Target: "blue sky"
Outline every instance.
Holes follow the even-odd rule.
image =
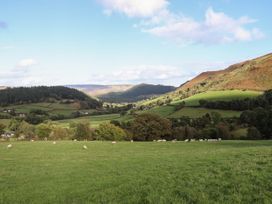
[[[246,0],[124,0],[11,0],[0,0],[0,85],[15,86],[44,85],[79,84],[93,84],[154,83],[178,85],[203,71],[220,69],[237,62],[270,53],[272,48],[271,31],[272,15],[270,11],[272,4],[271,0],[250,1]]]

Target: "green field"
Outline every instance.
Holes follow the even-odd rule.
[[[179,118],[183,116],[186,116],[192,118],[197,118],[202,116],[208,113],[210,113],[215,112],[220,113],[221,116],[225,118],[238,117],[239,117],[241,113],[240,111],[222,110],[215,109],[199,108],[186,107],[182,109],[173,113],[168,116],[170,118]]]
[[[188,106],[198,106],[199,104],[199,100],[203,99],[209,101],[225,101],[236,100],[240,100],[248,98],[253,98],[258,96],[262,94],[262,92],[252,91],[231,90],[230,90],[226,90],[228,91],[209,91],[194,95],[190,97],[183,100],[175,101],[174,100],[173,104],[179,103],[182,101],[184,101],[187,107]]]
[[[50,142],[13,142],[13,148],[7,149],[7,142],[0,143],[0,203],[7,204],[24,203],[28,204],[59,203],[140,203],[226,203],[272,203],[272,176],[271,172],[272,166],[272,141],[225,141],[217,143],[197,142],[188,143],[182,142],[151,143],[121,142],[114,145],[109,142],[78,142],[62,141],[54,145]],[[89,149],[83,150],[82,145],[87,145]]]
[[[112,120],[118,120],[120,121],[127,120],[131,119],[131,116],[122,116],[121,118],[120,114],[108,114],[104,115],[100,115],[92,116],[81,117],[73,119],[69,119],[65,120],[54,121],[55,124],[65,127],[68,127],[71,122],[89,122],[92,128],[93,127],[97,127],[101,124],[106,122],[110,122]]]
[[[52,115],[59,114],[63,115],[68,116],[72,113],[78,110],[73,104],[63,104],[59,103],[55,102],[57,103],[36,103],[19,105],[15,105],[4,107],[0,107],[0,111],[2,114],[4,110],[7,109],[16,109],[14,110],[18,113],[28,113],[32,110],[38,109],[41,110],[45,111],[49,114]],[[93,112],[93,110],[80,110],[83,112]]]
[[[171,118],[179,118],[183,116],[186,116],[192,118],[197,118],[202,116],[208,113],[215,112],[216,112],[220,113],[222,117],[226,118],[235,117],[239,117],[241,113],[240,111],[223,110],[211,109],[204,108],[190,107],[185,107],[180,110],[176,111],[175,112],[175,107],[171,105],[172,106],[167,105],[169,106],[162,106],[150,109],[150,110],[138,112],[141,113],[146,112],[150,113],[154,113],[164,117]]]

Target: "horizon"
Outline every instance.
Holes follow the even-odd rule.
[[[83,0],[75,2],[67,2],[63,0],[56,2],[52,0],[42,1],[29,0],[22,2],[15,0],[7,2],[0,0],[1,4],[0,13],[0,54],[1,58],[0,67],[0,86],[16,87],[14,86],[67,85],[109,85],[130,84],[134,85],[142,83],[178,86],[189,80],[204,71],[212,71],[226,68],[230,65],[271,53],[271,37],[269,9],[272,5],[271,1],[253,2],[228,0],[212,1],[191,1],[193,2],[166,0],[139,1],[95,0]]]

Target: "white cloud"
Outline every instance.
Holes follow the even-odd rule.
[[[174,66],[162,65],[139,65],[141,66],[136,66],[125,68],[115,72],[108,74],[100,74],[92,75],[89,80],[91,83],[106,84],[135,84],[144,83],[163,84],[176,85],[180,85],[181,81],[186,80],[191,77],[191,73],[184,72],[179,68]]]
[[[29,67],[34,65],[37,64],[36,60],[31,58],[27,59],[24,59],[18,62],[17,67]]]
[[[33,59],[24,59],[20,61],[11,69],[7,71],[1,72],[0,70],[0,84],[7,85],[17,85],[15,84],[25,85],[28,80],[28,79],[30,76],[30,67],[38,63]]]
[[[256,20],[245,16],[235,19],[229,16],[222,12],[217,12],[210,8],[206,12],[204,21],[197,21],[191,18],[182,16],[171,16],[170,14],[168,19],[161,23],[156,25],[154,24],[150,26],[142,26],[143,31],[154,35],[160,37],[166,38],[181,43],[196,43],[205,44],[226,43],[238,41],[250,41],[262,38],[264,35],[261,31],[256,28],[247,28],[247,24],[251,24],[256,22]]]
[[[168,4],[168,0],[100,0],[100,2],[104,5],[106,9],[105,9],[104,13],[108,15],[109,14],[113,11],[117,12],[122,13],[130,17],[149,17],[166,8]]]
[[[109,16],[111,16],[113,12],[121,13],[131,17],[139,18],[140,22],[132,26],[136,28],[139,28],[144,32],[163,38],[177,42],[181,44],[188,44],[192,43],[205,44],[209,44],[228,43],[240,41],[250,41],[260,39],[264,37],[264,35],[258,28],[250,27],[250,24],[256,23],[258,21],[245,16],[235,19],[222,12],[217,12],[212,9],[214,8],[208,8],[205,13],[204,21],[198,21],[190,17],[175,13],[170,11],[168,7],[169,3],[169,0],[99,0],[105,7],[104,13]]]

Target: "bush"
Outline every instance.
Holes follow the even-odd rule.
[[[104,140],[115,141],[119,141],[127,139],[127,135],[125,131],[119,127],[116,126],[110,123],[104,123],[99,125],[98,129],[96,129],[95,134],[97,140]]]
[[[24,121],[21,121],[19,125],[15,132],[15,136],[18,137],[23,136],[23,138],[28,139],[34,139],[36,136],[35,131],[35,127],[32,125]]]
[[[202,129],[200,134],[201,138],[206,139],[218,139],[218,132],[216,128],[206,128]]]
[[[150,141],[169,137],[171,133],[171,122],[167,119],[161,117],[155,114],[151,114],[147,113],[146,114],[138,115],[134,121],[132,123],[131,128],[133,135],[133,139],[137,141]]]
[[[172,132],[173,138],[174,139],[176,139],[180,141],[187,139],[198,139],[199,137],[198,131],[194,128],[187,125],[187,126],[182,127],[178,127],[174,128]]]
[[[52,128],[50,124],[47,124],[43,123],[38,125],[37,124],[35,132],[37,135],[39,139],[44,139],[49,138],[50,134],[51,134]]]
[[[54,140],[58,140],[71,139],[71,135],[69,129],[60,127],[54,127],[50,135],[50,139]]]
[[[247,131],[247,139],[253,140],[257,140],[262,139],[262,136],[258,129],[255,127],[249,127]]]
[[[5,125],[0,123],[0,135],[4,133],[6,131],[4,131],[6,127]]]
[[[72,123],[70,124],[70,128],[72,132],[72,139],[83,140],[93,140],[93,132],[90,127],[90,124],[87,122],[83,122],[85,123]]]
[[[226,125],[222,123],[220,124],[218,124],[217,129],[218,133],[218,137],[219,137],[226,140],[231,139],[231,134],[229,130],[229,127]]]

